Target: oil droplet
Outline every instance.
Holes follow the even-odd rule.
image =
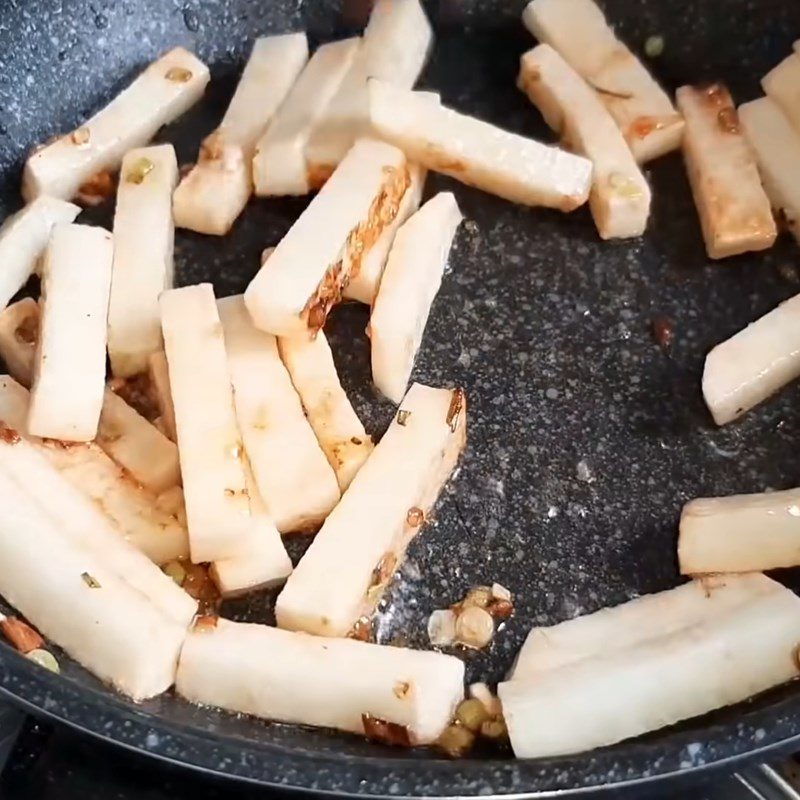
[[[187,29],[192,32],[198,32],[200,25],[197,13],[191,9],[185,8],[183,12],[184,23]]]

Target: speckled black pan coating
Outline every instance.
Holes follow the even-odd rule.
[[[698,386],[706,350],[799,290],[796,246],[786,239],[767,254],[712,264],[706,260],[680,157],[672,156],[652,166],[654,213],[647,236],[639,242],[601,244],[585,208],[569,216],[518,207],[434,176],[427,190],[453,189],[466,216],[419,355],[416,378],[427,383],[465,386],[471,402],[469,453],[438,509],[438,520],[413,546],[381,620],[380,638],[424,646],[428,612],[456,600],[471,584],[501,581],[517,596],[517,614],[499,634],[491,652],[467,658],[470,678],[501,679],[531,624],[551,623],[676,584],[675,525],[681,504],[692,496],[790,487],[800,484],[798,389],[794,386],[737,424],[717,431],[705,410]],[[425,752],[388,751],[345,736],[265,723],[192,707],[171,696],[132,707],[62,656],[63,677],[47,674],[1,645],[0,688],[28,706],[122,744],[200,768],[255,781],[338,792],[389,795],[517,794],[616,785],[681,773],[784,744],[800,735],[800,687],[793,686],[645,739],[580,756],[526,762],[494,757],[450,763]],[[307,28],[315,41],[357,29],[367,3],[350,2],[347,13],[328,0],[202,0],[93,0],[3,0],[0,11],[0,211],[17,207],[19,167],[30,146],[79,122],[120,88],[154,55],[180,42],[212,63],[214,80],[204,105],[164,133],[188,162],[227,104],[233,76],[254,35]],[[636,50],[653,33],[665,38],[665,52],[651,66],[669,86],[722,77],[740,102],[757,95],[757,78],[787,53],[800,32],[800,5],[786,0],[607,0],[607,11]],[[538,115],[515,86],[518,57],[533,42],[519,22],[520,1],[444,0],[429,8],[438,28],[438,43],[422,83],[441,92],[445,102],[527,135],[550,138]],[[220,295],[242,290],[255,272],[262,247],[275,244],[304,206],[305,200],[253,202],[228,238],[218,239],[178,233],[176,248],[180,283],[213,280]],[[370,430],[381,433],[393,410],[370,389],[366,308],[350,305],[336,310],[328,327],[344,382]],[[268,620],[271,597],[257,595],[226,610],[237,618]],[[651,320],[659,314],[675,321],[675,345],[666,353],[651,338]],[[108,209],[91,218],[110,223]]]

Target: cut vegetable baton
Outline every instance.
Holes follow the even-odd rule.
[[[446,726],[463,696],[464,664],[452,656],[341,639],[325,639],[254,624],[237,623],[219,618],[214,626],[196,627],[187,638],[181,654],[176,686],[178,693],[193,702],[280,721],[338,729],[365,735],[388,744],[419,745],[433,743]]]
[[[196,563],[226,559],[241,555],[249,537],[251,520],[242,460],[243,448],[235,413],[223,333],[212,288],[209,283],[166,291],[160,298],[165,349],[174,404],[192,561]]]
[[[373,449],[372,439],[366,433],[339,380],[331,350],[324,333],[320,331],[314,339],[306,337],[282,338],[278,340],[280,354],[305,409],[307,417],[320,445],[336,475],[340,490],[344,492]]]
[[[174,227],[172,213],[172,196],[178,177],[178,168],[173,145],[159,145],[129,151],[123,159],[114,220],[114,254],[108,320],[108,349],[112,372],[119,377],[128,377],[146,371],[149,354],[161,349],[162,343],[158,295],[173,285]]]
[[[256,144],[308,59],[308,44],[304,32],[257,39],[233,97],[219,127],[203,141],[197,163],[180,183],[174,195],[174,213],[177,226],[208,234],[222,235],[227,233],[249,199],[252,189],[252,161]]]
[[[276,616],[279,627],[328,636],[345,636],[361,617],[372,612],[404,556],[407,545],[419,532],[439,493],[455,467],[466,440],[466,399],[462,390],[447,390],[413,384],[389,428],[328,518],[285,586],[276,603]]]
[[[244,445],[263,501],[272,520],[282,533],[314,531],[338,501],[340,495],[335,473],[327,460],[303,411],[300,398],[280,357],[276,338],[254,327],[241,296],[222,298],[218,304],[234,391],[235,406]]]
[[[133,148],[147,144],[161,127],[181,115],[200,99],[209,80],[209,69],[192,54],[178,46],[148,66],[132,83],[104,108],[75,130],[34,151],[26,162],[23,174],[23,195],[28,202],[44,193],[67,200],[75,196],[82,185],[100,172],[117,170],[126,152]]]
[[[342,289],[359,270],[361,261],[397,214],[399,201],[409,185],[409,171],[405,157],[399,149],[371,139],[359,139],[331,177],[283,238],[250,284],[244,296],[246,305],[257,327],[279,336],[292,336],[313,334],[323,327],[329,311],[341,299]]]
[[[550,127],[559,134],[566,147],[590,158],[593,164],[592,188],[589,197],[589,207],[602,239],[637,237],[644,233],[650,212],[651,190],[620,130],[596,94],[550,45],[540,45],[522,56],[518,86],[539,109]]]
[[[402,149],[410,159],[431,170],[448,175],[464,183],[523,205],[555,207],[563,211],[572,211],[587,201],[591,183],[592,163],[587,159],[509,132],[431,101],[420,93],[404,90],[372,79],[368,85],[371,123],[376,136]]]
[[[99,678],[134,700],[143,700],[167,690],[173,683],[179,654],[186,632],[185,627],[168,618],[143,595],[128,584],[104,563],[101,557],[63,535],[60,528],[30,496],[19,492],[17,485],[4,474],[0,474],[0,583],[0,594],[31,622],[44,635]]]

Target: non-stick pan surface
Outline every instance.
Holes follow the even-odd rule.
[[[471,402],[469,448],[461,469],[440,503],[436,522],[415,542],[381,616],[380,639],[425,647],[427,614],[458,599],[470,585],[499,581],[515,592],[518,610],[487,653],[465,655],[470,679],[501,679],[531,624],[551,623],[676,584],[675,527],[681,503],[694,496],[790,487],[800,484],[798,391],[794,386],[738,423],[718,431],[704,408],[699,387],[704,355],[710,347],[799,290],[796,246],[785,240],[769,253],[712,264],[707,261],[680,156],[673,155],[651,166],[655,210],[646,237],[629,243],[601,243],[585,208],[571,215],[519,207],[432,175],[427,190],[453,189],[466,216],[442,290],[434,306],[415,376],[424,383],[465,386]],[[451,763],[425,751],[408,753],[369,745],[355,737],[272,724],[195,707],[169,695],[138,706],[126,703],[61,654],[62,677],[47,673],[1,645],[0,688],[24,705],[116,742],[203,769],[265,783],[361,794],[452,795],[523,793],[616,785],[726,762],[800,736],[800,686],[792,686],[647,738],[583,755],[527,762],[494,755]],[[327,0],[207,0],[182,4],[173,0],[5,0],[0,9],[0,211],[17,207],[20,165],[30,146],[74,125],[105,102],[154,56],[176,44],[187,45],[212,64],[214,79],[204,104],[165,132],[184,162],[193,160],[199,141],[218,121],[254,36],[305,28],[315,41],[357,30],[367,12],[367,2],[341,7]],[[783,0],[606,0],[606,10],[627,41],[640,52],[647,36],[662,35],[666,49],[651,67],[669,87],[714,78],[726,79],[739,102],[756,96],[759,76],[787,54],[800,32],[800,4]],[[422,84],[440,91],[444,102],[518,132],[550,140],[538,113],[514,87],[519,55],[534,43],[519,22],[521,1],[442,0],[429,8],[439,39]],[[305,205],[305,200],[253,201],[228,238],[177,234],[176,249],[179,283],[213,280],[219,295],[241,291],[257,269],[260,250],[277,242]],[[381,434],[393,410],[370,389],[366,308],[350,304],[334,311],[328,328],[344,383],[371,432]],[[236,619],[270,620],[271,597],[261,594],[225,608]],[[663,315],[674,321],[675,341],[667,352],[651,336],[652,319]],[[110,225],[110,207],[85,216]],[[791,572],[780,578],[800,584]]]

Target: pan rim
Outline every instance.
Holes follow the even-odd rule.
[[[484,796],[506,798],[579,796],[593,791],[629,789],[657,783],[696,780],[702,775],[791,751],[800,741],[800,692],[772,704],[735,715],[735,719],[711,726],[710,742],[745,726],[764,733],[755,745],[751,736],[733,735],[717,755],[690,764],[680,758],[698,738],[696,730],[674,730],[651,741],[630,740],[608,748],[555,758],[466,760],[395,758],[316,753],[240,737],[222,736],[195,726],[169,721],[151,712],[137,709],[124,699],[46,671],[4,645],[0,647],[0,698],[33,715],[45,718],[128,751],[203,774],[269,788],[372,798],[392,797],[403,798]],[[775,724],[776,711],[784,714],[783,724]]]

